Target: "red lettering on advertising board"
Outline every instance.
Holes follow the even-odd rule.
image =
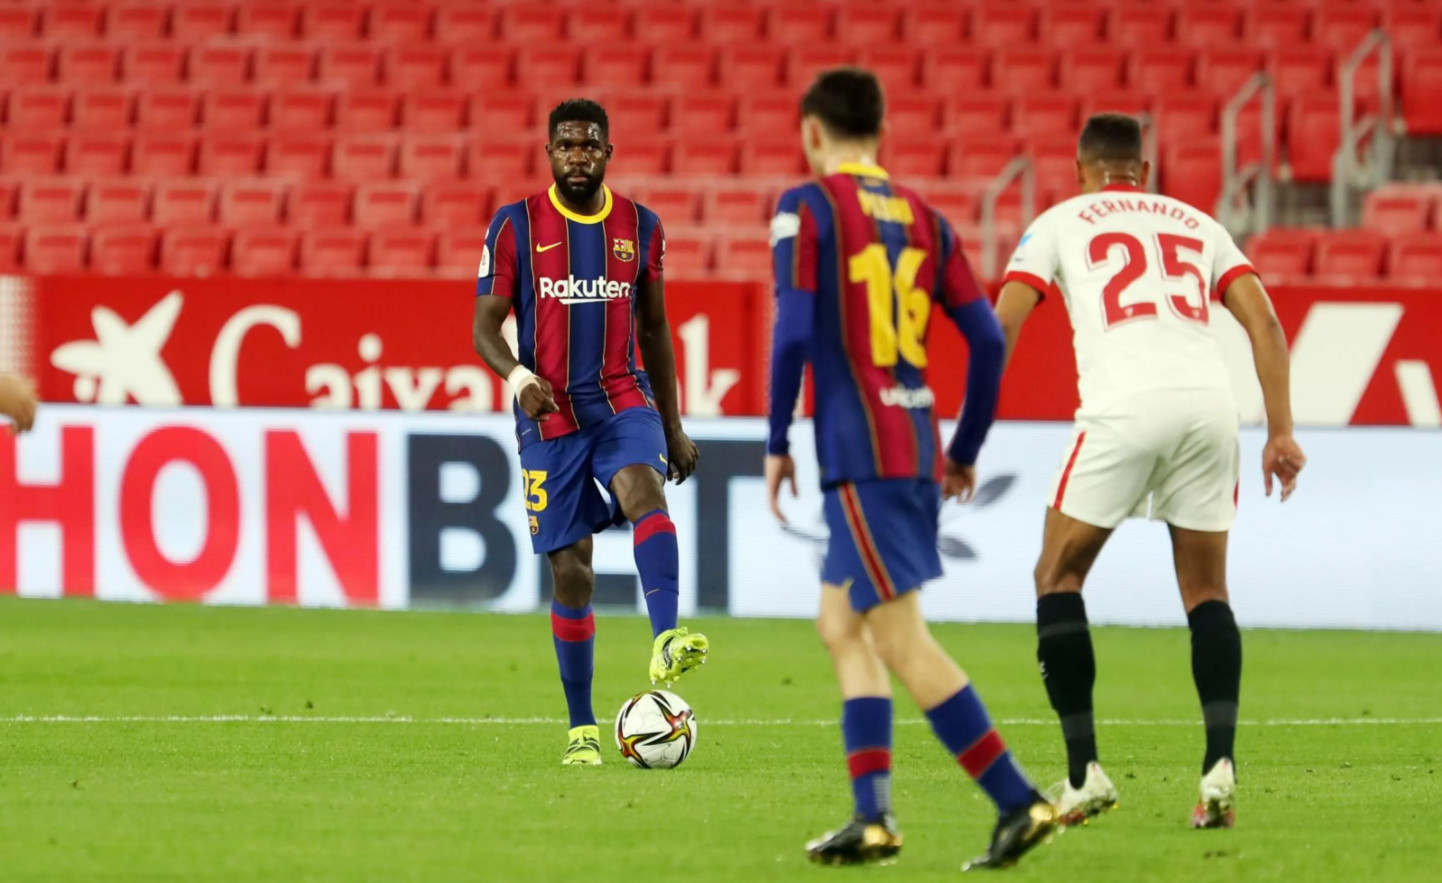
[[[93,596],[95,587],[94,435],[91,427],[66,427],[60,431],[60,480],[54,484],[23,484],[19,478],[15,439],[10,432],[0,432],[0,591],[13,592],[18,582],[18,529],[22,522],[46,522],[59,524],[62,546],[61,580],[65,595]]]

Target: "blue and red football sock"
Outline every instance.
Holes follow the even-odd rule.
[[[1034,787],[1021,771],[1000,736],[993,727],[983,704],[972,686],[968,685],[926,713],[937,736],[959,763],[1004,813],[1033,803]]]
[[[589,604],[581,608],[572,608],[553,600],[551,607],[551,621],[555,648],[563,687],[567,702],[571,728],[596,724],[592,703],[592,682],[594,670],[594,618]]]
[[[634,523],[634,556],[654,637],[677,626],[679,595],[678,579],[679,569],[679,554],[675,527],[665,510],[657,509],[640,516]]]
[[[873,822],[891,809],[891,784],[890,777],[892,730],[892,700],[886,697],[858,697],[843,702],[842,729],[857,816]]]

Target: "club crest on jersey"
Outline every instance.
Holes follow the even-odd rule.
[[[613,241],[613,255],[619,260],[625,262],[630,262],[634,260],[636,256],[635,244],[633,240],[621,238],[615,238]]]

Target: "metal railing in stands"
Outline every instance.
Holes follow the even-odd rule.
[[[1214,215],[1234,236],[1242,232],[1255,233],[1265,232],[1270,223],[1273,199],[1273,176],[1276,165],[1276,107],[1275,88],[1268,74],[1259,72],[1251,77],[1225,105],[1221,113],[1222,189]],[[1241,113],[1254,101],[1260,103],[1261,161],[1242,167],[1239,163],[1239,126]],[[1250,190],[1251,199],[1246,218],[1238,217],[1238,203]]]
[[[1374,188],[1391,178],[1394,153],[1393,127],[1396,121],[1396,104],[1392,86],[1393,50],[1390,38],[1382,29],[1374,29],[1352,52],[1338,70],[1340,141],[1338,151],[1333,157],[1330,202],[1331,221],[1334,227],[1354,226],[1358,221],[1352,199],[1354,193]],[[1376,115],[1357,116],[1357,79],[1363,64],[1375,54],[1377,58],[1379,108]],[[1364,143],[1370,137],[1368,162],[1364,164],[1358,159]]]
[[[986,279],[996,279],[998,274],[998,253],[997,205],[1001,198],[1010,188],[1013,181],[1020,180],[1021,194],[1022,229],[1030,225],[1036,213],[1036,177],[1034,164],[1027,156],[1020,155],[1015,157],[987,186],[982,195],[980,210],[980,219],[982,239],[982,276]]]

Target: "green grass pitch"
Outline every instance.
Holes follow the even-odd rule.
[[[678,771],[640,771],[626,766],[606,734],[607,763],[600,769],[561,769],[563,703],[545,618],[452,613],[388,613],[113,605],[0,600],[0,881],[24,881],[746,881],[847,879],[950,880],[981,850],[993,820],[990,806],[933,739],[908,700],[899,701],[894,800],[908,841],[897,866],[859,871],[809,867],[801,844],[847,815],[849,804],[830,667],[807,622],[719,619],[697,621],[713,640],[712,662],[677,685],[699,714],[698,749]],[[1071,830],[1006,874],[1010,880],[1437,880],[1441,869],[1442,635],[1254,631],[1246,633],[1238,829],[1197,832],[1184,826],[1195,797],[1202,741],[1184,630],[1097,629],[1102,758],[1123,792],[1120,809],[1085,828]],[[970,672],[1025,768],[1047,786],[1064,772],[1060,738],[1036,671],[1030,627],[937,626],[938,636]],[[650,637],[640,618],[600,617],[596,706],[604,719],[644,683]]]

